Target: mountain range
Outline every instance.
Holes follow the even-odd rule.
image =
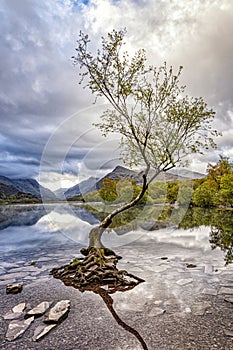
[[[77,196],[81,196],[100,189],[102,181],[107,178],[114,180],[115,179],[129,179],[133,180],[139,185],[142,181],[142,173],[134,171],[118,165],[110,172],[100,179],[99,178],[91,177],[67,189],[59,189],[53,192],[42,186],[34,179],[11,179],[4,176],[0,176],[0,199],[6,198],[12,196],[23,199],[28,197],[31,199],[35,198],[38,200],[61,200],[66,198],[68,199]],[[167,182],[185,179],[193,179],[202,178],[207,175],[183,169],[179,170],[174,169],[170,171],[161,173],[157,176],[156,180],[166,181]]]
[[[43,192],[43,198],[46,200],[52,200],[56,199],[56,198],[53,192],[46,188],[42,186],[34,179],[28,178],[30,179],[11,179],[7,177],[3,176],[0,175],[0,196],[1,198],[5,196],[7,196],[7,197],[12,195],[18,197],[25,195],[39,199],[41,199],[41,192]]]
[[[134,180],[138,184],[142,183],[142,172],[137,172],[118,165],[114,169],[114,170],[110,172],[100,179],[96,179],[95,177],[91,177],[68,189],[64,193],[65,198],[71,198],[76,196],[80,196],[100,189],[102,181],[107,178],[112,180],[117,179],[129,179]],[[179,180],[204,178],[206,175],[201,173],[195,172],[185,169],[175,169],[167,172],[163,172],[159,174],[156,178],[156,180],[170,182]]]

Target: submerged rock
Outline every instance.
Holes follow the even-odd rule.
[[[34,341],[38,341],[47,334],[54,328],[58,325],[56,324],[53,324],[49,325],[44,325],[38,326],[35,330],[34,335],[32,339]]]
[[[21,303],[17,305],[12,308],[12,312],[10,312],[4,315],[3,318],[6,320],[10,320],[17,319],[23,315],[23,312],[26,306],[26,303]]]
[[[14,320],[10,322],[6,335],[6,340],[11,341],[15,340],[16,339],[24,333],[29,327],[34,320],[34,317],[31,317],[26,320]]]
[[[27,312],[27,315],[26,313],[25,318],[31,317],[32,316],[39,317],[43,315],[50,306],[51,304],[51,302],[44,301],[39,304],[34,308]]]
[[[21,292],[23,288],[23,283],[19,283],[17,284],[13,284],[7,285],[6,289],[6,293],[9,294],[17,294]]]
[[[68,315],[70,308],[70,300],[61,300],[52,308],[50,310],[48,314],[45,318],[44,322],[47,323],[58,323],[64,320]]]
[[[26,305],[25,301],[24,303],[21,303],[17,305],[12,308],[13,313],[22,313],[25,309]]]
[[[38,262],[36,260],[32,260],[27,263],[30,265],[34,265]]]

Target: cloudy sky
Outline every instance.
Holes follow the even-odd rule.
[[[85,0],[1,0],[0,5],[1,20],[0,25],[1,74],[0,105],[1,128],[0,133],[0,174],[11,177],[40,177],[42,182],[51,188],[65,187],[81,179],[90,174],[97,175],[110,169],[118,162],[118,142],[114,137],[110,139],[102,139],[98,132],[92,127],[92,123],[104,108],[102,100],[93,106],[93,97],[78,85],[78,74],[70,59],[75,52],[76,42],[80,29],[89,34],[94,43],[98,45],[99,38],[114,28],[118,30],[127,27],[127,48],[132,51],[142,48],[146,49],[149,62],[159,67],[165,60],[175,67],[184,66],[182,80],[187,86],[187,92],[195,96],[202,96],[216,111],[215,127],[224,134],[218,141],[218,150],[209,152],[192,160],[191,168],[204,172],[207,163],[216,161],[220,153],[233,158],[233,5],[232,0]]]

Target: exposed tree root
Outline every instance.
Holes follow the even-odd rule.
[[[125,291],[133,288],[144,280],[124,270],[118,270],[116,266],[118,261],[121,257],[117,255],[111,250],[107,248],[93,248],[83,249],[81,251],[85,258],[74,259],[71,263],[57,268],[52,268],[51,274],[56,278],[60,279],[65,285],[74,287],[78,289],[82,292],[89,290],[93,291],[98,287],[104,287],[109,295],[117,291]]]

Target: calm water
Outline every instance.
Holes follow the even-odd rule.
[[[110,248],[115,248],[125,246],[134,242],[140,239],[144,242],[152,240],[155,244],[159,242],[166,244],[195,249],[202,251],[208,251],[211,255],[212,248],[218,246],[225,252],[225,256],[230,260],[231,258],[233,242],[233,211],[219,210],[206,210],[199,208],[191,210],[187,210],[187,208],[175,209],[152,207],[147,207],[138,211],[134,218],[131,214],[116,222],[115,227],[111,231],[104,234],[102,240],[104,244]],[[32,206],[28,205],[4,206],[0,206],[0,253],[6,255],[14,251],[18,253],[21,251],[46,248],[60,245],[64,247],[64,244],[71,245],[84,246],[88,246],[88,235],[92,227],[98,224],[102,213],[92,213],[96,208],[91,207],[92,212],[79,205],[59,204],[52,204],[48,205],[36,205]],[[154,221],[161,222],[161,216],[164,221],[153,228]]]

